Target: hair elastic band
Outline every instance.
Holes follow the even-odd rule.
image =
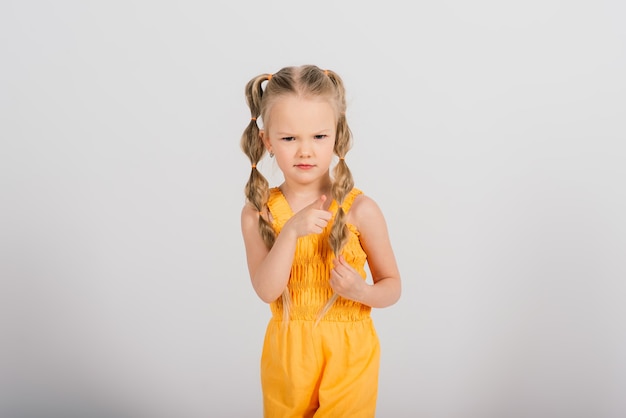
[[[267,80],[268,81],[270,81],[272,79],[273,75],[274,74],[269,74]]]
[[[257,168],[256,167],[256,164],[252,164],[251,167],[253,169]]]
[[[327,70],[324,70],[324,73],[327,77],[329,74],[329,70],[325,69]]]
[[[252,122],[253,121],[256,121],[258,119],[255,117],[251,117]]]

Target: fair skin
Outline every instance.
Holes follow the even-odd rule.
[[[328,210],[331,182],[330,171],[335,140],[336,112],[329,102],[319,98],[310,98],[287,94],[272,105],[265,128],[261,133],[261,139],[268,151],[272,151],[285,180],[280,188],[294,214],[284,225],[272,248],[268,250],[258,230],[258,212],[250,205],[245,205],[240,216],[249,272],[254,289],[263,301],[270,303],[280,297],[288,282],[298,238],[311,234],[320,234],[333,216]],[[336,258],[330,276],[330,286],[338,295],[375,308],[380,308],[392,305],[399,299],[401,290],[400,277],[384,217],[378,205],[370,198],[364,195],[358,195],[346,217],[346,222],[353,225],[359,230],[362,247],[366,253],[373,284],[366,283],[356,270],[346,262],[342,255]]]

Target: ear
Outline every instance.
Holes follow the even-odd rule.
[[[266,150],[269,152],[271,149],[268,134],[267,136],[265,130],[260,130],[259,132],[259,136],[265,146]]]

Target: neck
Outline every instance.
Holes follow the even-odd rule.
[[[280,186],[282,193],[286,196],[288,195],[295,198],[307,198],[311,197],[316,198],[322,195],[326,195],[329,201],[332,199],[331,192],[332,183],[329,177],[318,182],[304,185],[302,184],[296,184],[285,182]]]

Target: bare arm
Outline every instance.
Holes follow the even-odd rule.
[[[258,296],[265,302],[270,303],[274,301],[281,295],[288,283],[298,238],[313,233],[321,233],[331,216],[330,212],[321,209],[327,197],[323,196],[300,211],[286,222],[276,239],[272,248],[268,250],[258,230],[258,212],[249,205],[244,206],[241,216],[241,225],[246,251],[248,268],[253,287]]]
[[[349,221],[359,229],[361,243],[367,255],[369,268],[372,274],[373,285],[369,285],[363,281],[359,274],[341,257],[337,258],[335,262],[335,267],[331,273],[331,285],[336,292],[342,296],[375,308],[382,308],[392,305],[398,301],[401,293],[401,281],[399,271],[389,237],[386,222],[378,205],[369,197],[361,195],[355,201],[349,213]]]

